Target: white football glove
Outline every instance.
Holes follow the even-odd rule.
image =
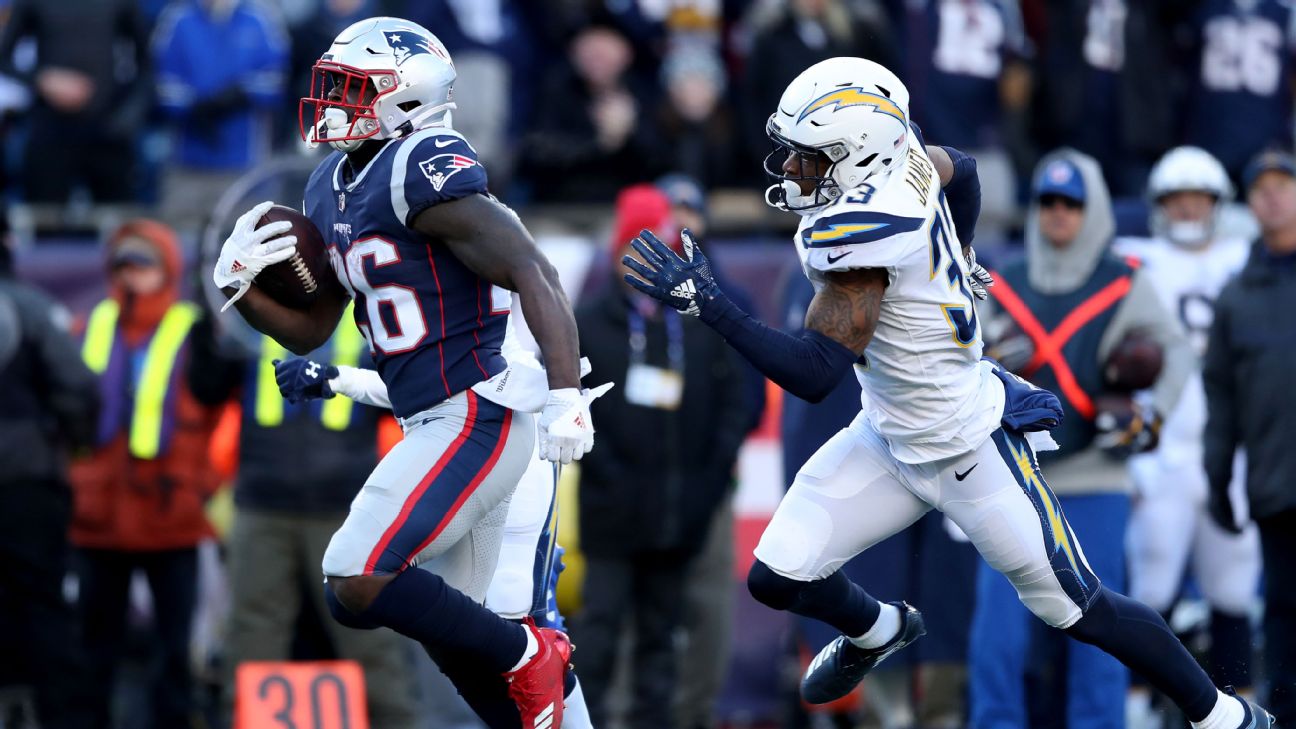
[[[548,400],[541,413],[539,421],[539,450],[541,458],[552,462],[566,464],[579,460],[592,449],[594,442],[594,431],[588,405],[610,389],[614,383],[606,383],[591,390],[587,389],[567,388],[550,391]]]
[[[257,275],[268,266],[287,260],[296,253],[296,237],[292,235],[282,235],[292,229],[289,221],[277,221],[258,228],[256,223],[274,204],[271,200],[257,205],[238,218],[231,233],[223,245],[213,273],[213,280],[219,288],[233,287],[239,289],[221,308],[222,313],[244,295]]]
[[[986,268],[977,262],[975,250],[968,246],[965,256],[970,269],[967,278],[968,285],[975,297],[979,300],[985,300],[989,298],[988,288],[994,285],[994,279]]]

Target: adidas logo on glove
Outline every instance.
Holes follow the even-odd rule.
[[[691,300],[695,298],[697,292],[693,280],[690,278],[674,287],[671,291],[671,295],[680,298]]]

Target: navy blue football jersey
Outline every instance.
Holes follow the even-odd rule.
[[[1291,87],[1294,12],[1291,0],[1258,0],[1249,3],[1236,0],[1205,0],[1197,13],[1194,24],[1198,51],[1193,71],[1194,87],[1186,106],[1186,141],[1212,152],[1236,179],[1252,156],[1269,145],[1289,146],[1291,137]]]
[[[1017,0],[927,0],[927,2],[906,2],[907,37],[911,42],[906,68],[913,117],[921,121],[935,143],[966,149],[977,149],[999,144],[1000,101],[999,90],[1000,79],[1006,60],[1024,55],[1024,36]]]
[[[470,144],[454,130],[433,127],[387,143],[365,168],[352,174],[344,154],[336,151],[320,163],[307,184],[303,210],[322,232],[337,279],[355,299],[354,320],[370,345],[376,367],[388,389],[395,415],[411,416],[502,371],[506,365],[501,353],[510,303],[509,292],[495,287],[462,264],[443,243],[415,231],[409,225],[427,207],[472,195],[487,195],[487,175]]]

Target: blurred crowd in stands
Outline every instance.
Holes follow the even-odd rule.
[[[335,406],[285,407],[272,382],[278,344],[259,340],[236,357],[221,345],[221,321],[185,301],[201,259],[198,234],[234,181],[276,159],[309,164],[325,153],[301,141],[298,106],[314,63],[341,29],[369,15],[403,16],[433,31],[453,55],[458,74],[454,124],[478,149],[496,194],[514,206],[543,243],[584,249],[569,285],[586,332],[611,331],[582,347],[611,362],[609,380],[643,351],[623,351],[626,316],[647,318],[652,360],[671,370],[675,339],[713,370],[705,389],[727,398],[726,427],[613,390],[586,480],[627,468],[645,483],[683,481],[696,439],[681,437],[635,463],[604,463],[618,437],[632,444],[646,427],[726,434],[724,462],[713,466],[704,507],[676,505],[690,533],[656,532],[623,502],[579,505],[587,525],[587,575],[603,575],[572,630],[597,676],[587,684],[616,708],[673,693],[679,729],[728,726],[847,727],[863,712],[883,727],[1008,727],[971,710],[1003,699],[968,676],[969,646],[1035,692],[1016,727],[1065,727],[1048,703],[1067,692],[1062,648],[982,604],[976,625],[978,558],[932,514],[845,567],[871,591],[923,603],[932,635],[866,686],[866,695],[809,715],[780,667],[804,660],[831,637],[813,620],[789,626],[754,604],[735,580],[751,560],[728,474],[742,433],[782,451],[784,474],[757,458],[754,469],[785,487],[806,457],[858,412],[858,385],[848,377],[822,406],[778,395],[711,335],[613,287],[612,253],[642,226],[707,228],[725,290],[767,320],[798,329],[811,295],[783,233],[797,221],[762,204],[765,123],[789,80],[821,58],[861,55],[893,67],[910,88],[913,118],[931,144],[954,146],[976,156],[984,195],[976,245],[994,263],[1041,233],[1039,215],[1070,217],[1101,258],[1113,237],[1147,235],[1161,197],[1146,194],[1149,170],[1170,148],[1197,145],[1221,161],[1229,180],[1210,192],[1219,239],[1296,241],[1296,162],[1285,156],[1246,170],[1260,151],[1291,147],[1296,11],[1287,0],[0,0],[0,189],[17,237],[18,270],[47,239],[88,227],[103,250],[82,246],[31,269],[46,283],[80,270],[73,331],[61,306],[13,279],[8,243],[0,251],[0,521],[4,620],[34,626],[17,649],[34,659],[26,675],[0,660],[0,729],[39,713],[45,726],[219,726],[231,709],[232,656],[351,657],[366,663],[374,727],[465,727],[411,643],[361,641],[328,621],[313,564],[357,486],[394,434],[389,420]],[[617,640],[634,631],[657,640],[656,667],[678,648],[678,680],[613,681]],[[1246,584],[1231,645],[1246,656],[1239,687],[1259,686],[1274,673],[1280,639],[1296,652],[1296,628],[1284,623],[1267,639],[1272,663],[1249,674],[1256,586]],[[1097,489],[1120,505],[1094,509],[1095,535],[1119,585],[1129,498],[1120,478]],[[1272,469],[1271,534],[1290,534],[1296,499],[1285,462]],[[1078,186],[1046,187],[1042,170],[1060,146],[1094,174]],[[271,586],[301,584],[285,623],[257,622]],[[155,640],[145,647],[131,642],[141,622],[138,571],[150,583]],[[1252,257],[1276,281],[1296,274],[1285,242]],[[157,406],[178,409],[143,433],[133,427],[148,381]],[[60,448],[83,455],[71,471],[80,522],[67,542],[63,528],[73,514]],[[133,519],[155,503],[185,508],[164,530]],[[37,688],[15,712],[4,689],[14,674]],[[337,458],[285,479],[282,459],[316,462],[321,452]],[[237,483],[223,519],[210,504],[222,480]],[[136,491],[137,501],[85,502],[85,492]],[[652,613],[631,629],[616,622],[629,601]],[[322,357],[361,356],[353,330]],[[1019,665],[998,656],[1026,649],[1001,638],[1009,631],[1034,652]],[[1180,614],[1176,624],[1203,642],[1204,620]],[[1249,402],[1291,402],[1290,390],[1275,386]],[[18,409],[39,414],[39,433],[16,426]],[[219,551],[209,520],[226,523],[236,517]],[[64,590],[63,568],[75,558],[77,590]],[[1110,223],[1080,230],[1083,211]],[[85,503],[103,508],[102,520],[86,522]],[[1271,200],[1244,204],[1257,184]],[[633,493],[641,481],[603,477]],[[1291,548],[1269,538],[1266,557]],[[670,721],[641,713],[641,727]],[[1123,694],[1125,674],[1107,681]]]
[[[456,121],[487,162],[496,193],[513,203],[610,203],[616,189],[671,171],[687,172],[710,189],[763,187],[759,163],[768,150],[764,123],[788,80],[817,59],[859,54],[895,68],[911,89],[914,117],[931,141],[975,152],[987,183],[986,217],[992,229],[1012,226],[1030,169],[1044,151],[1070,145],[1097,158],[1116,198],[1140,196],[1148,169],[1161,153],[1183,142],[1201,146],[1222,160],[1235,180],[1255,151],[1291,142],[1291,10],[1282,2],[1069,0],[471,0],[6,0],[0,67],[7,79],[0,92],[7,142],[7,199],[40,204],[72,200],[159,205],[169,220],[201,218],[203,201],[271,153],[302,153],[297,117],[310,66],[337,32],[357,19],[383,13],[412,19],[435,32],[455,57],[459,75]]]

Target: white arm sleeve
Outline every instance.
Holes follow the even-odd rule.
[[[361,404],[387,409],[392,409],[386,385],[376,371],[340,365],[338,365],[339,375],[329,381],[330,388],[336,393],[350,398]]]

